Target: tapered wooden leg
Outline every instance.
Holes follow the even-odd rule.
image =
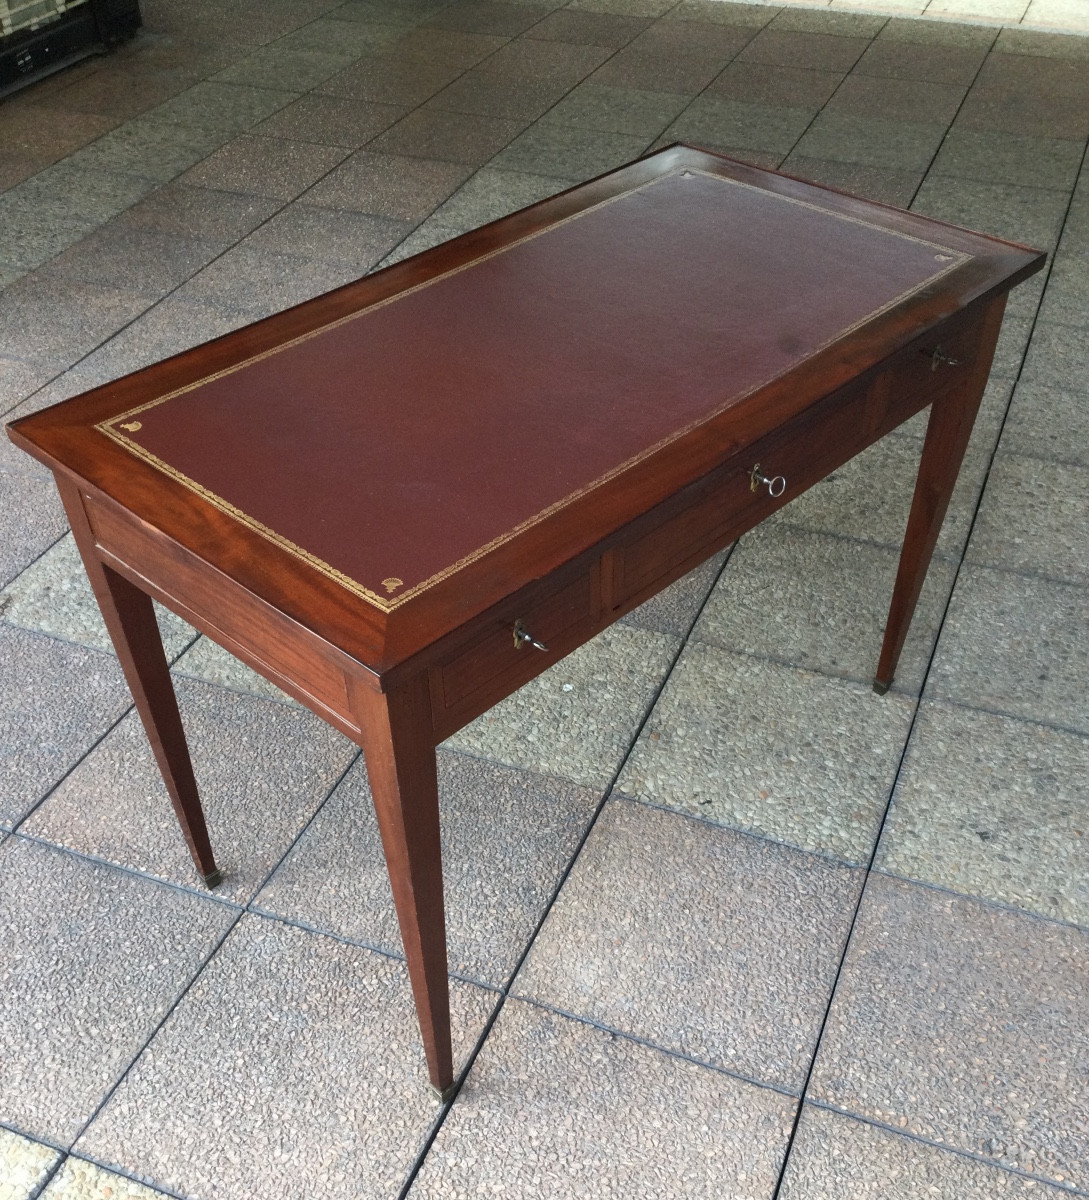
[[[873,689],[883,695],[890,687],[957,478],[986,384],[1005,306],[1005,296],[991,302],[982,323],[978,353],[969,366],[938,365],[937,370],[963,370],[963,383],[938,399],[932,404],[918,475]]]
[[[198,871],[209,889],[221,883],[222,876],[215,864],[168,665],[150,597],[100,560],[78,488],[58,477],[58,486],[81,557],[178,819]]]
[[[386,695],[358,685],[353,689],[353,704],[361,726],[363,747],[425,1051],[432,1088],[445,1101],[452,1091],[453,1075],[437,778],[434,739],[426,677],[421,677]]]

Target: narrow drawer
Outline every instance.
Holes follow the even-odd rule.
[[[522,598],[517,597],[484,617],[464,642],[432,668],[432,696],[437,729],[454,729],[537,675],[596,632],[600,615],[600,590],[596,568]],[[518,623],[529,637],[548,647],[543,652],[524,640],[518,645],[514,631]]]

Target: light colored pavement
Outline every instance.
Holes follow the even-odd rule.
[[[440,753],[457,1055],[468,1079],[448,1109],[430,1100],[363,765],[351,745],[166,612],[161,621],[226,883],[214,897],[198,886],[81,572],[48,474],[0,441],[0,1199],[246,1200],[480,1197],[844,1200],[1089,1196],[1089,403],[1089,39],[1053,31],[1089,23],[1074,0],[931,0],[926,21],[827,4],[793,7],[680,0],[143,0],[147,27],[135,42],[0,101],[0,414],[10,419],[236,327],[679,138],[1049,250],[1049,268],[1013,294],[988,391],[894,691],[879,699],[869,686],[924,427],[917,419],[451,741]]]

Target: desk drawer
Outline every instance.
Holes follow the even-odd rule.
[[[966,321],[938,336],[918,340],[888,359],[878,373],[819,402],[787,424],[769,434],[635,524],[610,557],[606,604],[611,613],[638,604],[751,528],[967,377],[979,341],[979,321]],[[765,483],[752,486],[752,471],[758,466],[763,476],[785,479],[782,494],[774,497]],[[937,346],[952,363],[932,357]]]
[[[436,728],[453,730],[546,669],[597,631],[601,611],[599,573],[596,568],[505,603],[498,609],[484,616],[469,637],[431,670],[431,686]],[[548,648],[544,652],[525,642],[519,648],[514,637],[515,624],[519,622],[528,635]]]

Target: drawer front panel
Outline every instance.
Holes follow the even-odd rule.
[[[503,605],[501,610],[486,617],[470,639],[432,669],[432,693],[437,727],[444,728],[453,720],[453,728],[506,695],[540,673],[597,631],[600,613],[597,570],[585,572],[545,592]],[[528,644],[517,647],[514,636],[515,622],[521,622],[528,634],[548,647],[545,653]]]

